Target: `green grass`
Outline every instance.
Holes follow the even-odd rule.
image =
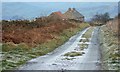
[[[86,31],[85,35],[84,33],[82,37],[87,39],[90,38],[94,29],[94,27],[90,27],[92,28],[88,29],[88,31]]]
[[[73,57],[77,56],[81,56],[81,55],[85,53],[83,52],[69,52],[63,55],[66,56]]]
[[[88,44],[80,44],[79,47],[80,45],[80,50],[83,50],[88,48]]]

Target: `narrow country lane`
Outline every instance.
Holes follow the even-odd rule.
[[[93,36],[90,38],[90,42],[88,48],[80,52],[82,52],[86,53],[81,56],[76,56],[72,58],[74,59],[70,60],[65,59],[65,58],[64,54],[69,52],[76,51],[80,51],[79,48],[79,46],[80,42],[79,42],[83,35],[85,33],[90,29],[92,28],[90,27],[86,29],[81,32],[80,32],[69,39],[70,40],[52,52],[46,55],[38,57],[38,58],[33,59],[29,61],[23,66],[18,69],[23,70],[99,70],[101,69],[100,60],[100,54],[99,45],[98,32],[99,28],[97,27],[94,28],[91,35]]]
[[[98,37],[99,33],[98,35],[99,29],[100,28],[95,28],[93,34],[92,33],[91,44],[89,46],[88,50],[85,55],[83,59],[84,60],[80,62],[79,67],[80,70],[100,70],[101,68],[101,64],[100,59],[101,61],[100,57],[101,59],[101,53],[99,48],[100,46],[99,47],[100,42],[99,44],[99,37],[98,39],[99,35]]]

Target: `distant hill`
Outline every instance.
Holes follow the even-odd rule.
[[[36,17],[45,16],[49,15],[52,12],[56,11],[60,11],[64,13],[69,7],[71,7],[75,8],[86,17],[86,20],[89,20],[94,14],[99,13],[109,12],[112,17],[116,16],[118,11],[118,8],[117,3],[113,2],[114,3],[107,2],[109,3],[105,2],[107,3],[88,3],[90,2],[82,3],[77,2],[75,3],[76,2],[70,3],[60,2],[56,3],[58,2],[50,2],[52,3],[48,2],[49,3],[45,2],[38,3],[34,2],[4,2],[2,5],[2,9],[3,15],[2,13],[2,18],[7,20],[10,19],[32,19]]]

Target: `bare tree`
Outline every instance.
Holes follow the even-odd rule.
[[[99,25],[100,24],[105,24],[110,18],[109,13],[107,12],[103,14],[98,14],[98,13],[91,18],[91,22],[92,22]]]

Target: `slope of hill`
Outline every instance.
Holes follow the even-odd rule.
[[[17,67],[20,65],[24,64],[27,61],[38,56],[44,55],[52,51],[58,47],[59,46],[66,42],[72,36],[78,32],[84,29],[89,26],[89,25],[85,23],[81,24],[75,22],[63,21],[59,21],[43,22],[46,24],[42,25],[42,22],[39,21],[38,24],[35,22],[31,22],[24,20],[22,21],[3,21],[2,32],[2,41],[3,43],[1,49],[2,47],[2,52],[0,52],[1,53],[3,54],[2,67],[1,66],[0,71],[1,71],[1,67],[3,70],[16,68]],[[1,60],[0,62],[1,64]]]

